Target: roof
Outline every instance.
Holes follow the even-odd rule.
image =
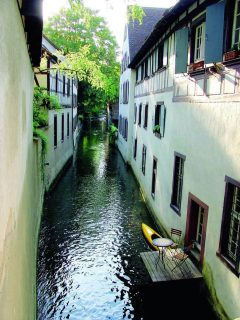
[[[44,33],[42,36],[42,45],[45,49],[49,51],[49,53],[53,54],[57,51],[60,51],[60,48],[55,45]]]
[[[163,15],[163,14],[166,9],[160,8],[158,8],[142,7],[143,10],[145,14],[143,17],[143,21],[140,25],[139,21],[130,19],[132,20],[128,23],[128,33],[129,45],[130,63],[131,63],[137,53],[142,46],[146,39],[152,31],[156,23],[160,20]]]
[[[155,25],[151,32],[139,48],[133,59],[131,60],[129,66],[127,67],[134,68],[137,64],[144,56],[147,52],[156,42],[162,34],[166,31],[169,26],[178,16],[184,12],[189,5],[193,4],[197,0],[180,0],[177,4],[169,9],[166,9],[165,11]]]
[[[33,66],[39,66],[41,57],[42,32],[43,27],[42,8],[42,0],[25,0],[23,3],[21,10],[21,14],[25,17],[25,30],[27,37],[27,42],[29,46],[29,55]]]

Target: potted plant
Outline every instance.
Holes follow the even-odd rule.
[[[158,124],[159,125],[155,125],[153,128],[153,132],[156,136],[160,136],[160,125]]]
[[[236,45],[232,46],[228,52],[224,53],[224,61],[227,61],[235,59],[239,57],[240,55],[239,44],[234,44]]]
[[[196,71],[201,70],[204,68],[204,60],[200,60],[202,61],[199,61],[192,63],[188,66],[188,72],[192,72]]]

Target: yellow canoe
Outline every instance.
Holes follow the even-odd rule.
[[[157,232],[147,225],[143,223],[142,224],[142,230],[143,234],[145,237],[148,243],[154,250],[158,250],[158,248],[152,244],[152,240],[156,238],[161,238],[161,237]]]

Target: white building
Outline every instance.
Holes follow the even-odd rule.
[[[130,89],[129,103],[124,107],[120,106],[120,116],[128,118],[128,139],[124,145],[121,134],[118,143],[119,149],[125,160],[129,162],[140,185],[147,203],[153,214],[157,223],[169,234],[172,227],[182,230],[185,245],[195,240],[196,246],[192,253],[216,299],[215,303],[223,319],[240,317],[240,305],[239,301],[240,289],[240,169],[240,133],[239,129],[240,113],[240,92],[239,85],[240,51],[231,49],[238,46],[240,41],[240,4],[239,0],[213,1],[179,1],[179,2],[164,14],[159,20],[141,47],[131,59],[126,74],[134,74],[129,78],[129,88],[134,87],[134,94]],[[124,132],[120,125],[120,132]]]
[[[42,43],[43,55],[47,57],[47,67],[50,71],[43,72],[37,76],[38,83],[41,87],[45,87],[51,95],[55,95],[58,97],[62,110],[49,110],[48,113],[49,117],[48,126],[45,131],[48,137],[48,149],[45,161],[45,179],[46,189],[48,189],[71,157],[72,157],[74,149],[79,132],[79,128],[77,114],[77,79],[66,75],[66,73],[53,70],[57,61],[56,52],[59,49],[45,36],[42,37]]]
[[[0,89],[0,130],[1,134],[0,141],[0,217],[0,320],[23,320],[36,318],[36,266],[39,228],[42,209],[43,193],[40,162],[41,144],[38,139],[33,139],[33,114],[32,110],[34,79],[33,68],[39,65],[41,56],[42,22],[42,0],[32,1],[11,0],[7,1],[0,1],[0,27],[1,31],[0,54],[0,71],[2,78]]]
[[[120,84],[119,113],[119,132],[118,147],[122,155],[126,162],[130,162],[132,154],[132,127],[127,126],[129,122],[133,122],[134,118],[134,111],[133,107],[134,103],[134,94],[136,73],[134,69],[130,69],[127,67],[143,44],[145,39],[150,33],[164,11],[164,9],[158,8],[152,8],[144,7],[144,14],[142,24],[137,21],[130,21],[125,28],[122,55]]]

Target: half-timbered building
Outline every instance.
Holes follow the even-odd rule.
[[[165,11],[148,36],[127,65],[127,72],[133,76],[129,80],[129,95],[127,108],[128,118],[128,140],[126,144],[129,151],[128,158],[122,146],[121,132],[118,144],[120,151],[131,166],[138,180],[147,203],[157,222],[168,235],[172,227],[183,231],[182,241],[187,245],[193,241],[195,245],[191,256],[199,266],[215,298],[215,304],[224,319],[228,317],[232,319],[240,316],[239,292],[240,294],[240,155],[239,151],[240,139],[239,123],[240,117],[240,88],[239,84],[240,56],[239,46],[240,40],[240,0],[213,1],[201,0],[178,1],[174,7]],[[121,128],[121,104],[119,130],[123,132],[124,120]]]

